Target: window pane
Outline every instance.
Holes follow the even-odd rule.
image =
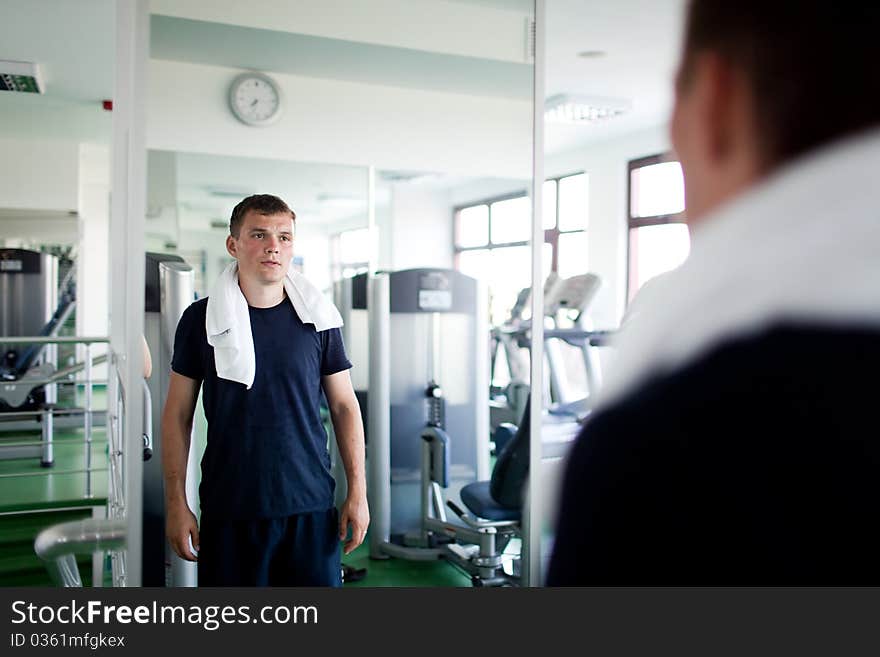
[[[368,267],[363,265],[352,265],[343,267],[342,272],[342,278],[350,278],[360,274],[368,271]]]
[[[645,217],[675,214],[683,211],[685,206],[684,197],[684,183],[681,167],[678,162],[665,162],[638,168],[632,171],[631,178],[631,207],[632,217]]]
[[[507,320],[519,293],[522,289],[531,286],[531,250],[529,246],[517,246],[493,249],[491,263],[492,271],[488,278],[491,303],[490,308],[490,321],[492,325],[498,325]]]
[[[488,205],[481,205],[462,209],[457,214],[457,246],[462,247],[468,247],[481,246],[488,243]]]
[[[557,185],[555,180],[547,180],[543,186],[543,211],[542,222],[544,231],[554,228],[556,224],[556,212],[557,190]]]
[[[588,273],[587,246],[587,233],[582,231],[574,233],[564,233],[559,235],[558,275],[562,278],[568,278],[572,276]]]
[[[369,232],[369,228],[365,228],[341,232],[339,238],[340,260],[342,264],[369,262],[369,249],[370,245]]]
[[[458,257],[458,269],[463,273],[476,279],[484,281],[489,284],[492,270],[490,250],[485,249],[461,252]]]
[[[566,231],[583,230],[587,228],[588,214],[588,181],[587,174],[579,174],[563,178],[559,182],[559,230]]]
[[[494,203],[491,207],[492,218],[491,223],[491,238],[493,243],[499,243],[523,241],[528,241],[531,234],[531,220],[530,199],[528,195]]]
[[[490,322],[495,326],[507,320],[520,291],[530,285],[531,271],[530,246],[518,246],[460,252],[459,257],[459,270],[463,273],[485,282],[487,285],[490,299]]]
[[[630,300],[645,282],[658,275],[675,268],[685,261],[689,252],[690,241],[687,226],[681,223],[676,223],[630,229]]]

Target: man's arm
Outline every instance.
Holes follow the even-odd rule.
[[[187,504],[185,489],[187,465],[194,412],[200,386],[200,382],[171,371],[168,392],[162,416],[162,461],[165,483],[166,523],[166,532],[170,545],[181,558],[191,561],[196,561],[197,557],[190,551],[188,539],[192,538],[192,545],[198,552],[199,544],[199,536],[197,520]]]
[[[369,514],[366,491],[365,462],[365,445],[364,432],[359,405],[352,387],[349,371],[345,370],[322,377],[322,385],[328,404],[340,454],[346,473],[348,488],[347,496],[341,511],[339,532],[341,540],[345,538],[350,523],[352,530],[352,537],[345,544],[344,553],[349,554],[363,542],[369,523]]]
[[[152,370],[152,363],[151,356],[148,344],[144,336],[142,334],[143,361],[144,359],[143,373],[143,377],[146,379],[150,378]]]

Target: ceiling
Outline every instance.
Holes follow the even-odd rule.
[[[678,46],[684,0],[548,0],[546,4],[546,97],[564,93],[628,99],[632,104],[631,114],[602,126],[548,126],[548,152],[554,152],[663,122],[669,111],[671,82]],[[531,65],[486,59],[260,29],[156,15],[151,18],[152,57],[305,75],[497,97],[526,98],[531,95]],[[0,25],[0,59],[39,62],[46,87],[45,102],[100,105],[100,101],[113,95],[113,0],[15,0],[4,2],[4,20]],[[525,0],[455,0],[457,5],[485,7],[528,15],[533,2]],[[604,51],[603,57],[586,59],[577,54],[587,50]],[[22,102],[19,98],[0,98],[0,108]]]
[[[622,99],[631,102],[632,110],[622,117],[595,126],[546,126],[546,152],[553,153],[571,149],[664,123],[668,118],[672,101],[672,82],[678,53],[685,0],[548,0],[546,4],[546,98],[562,93]],[[606,54],[597,58],[584,58],[577,55],[585,51],[600,51]]]
[[[532,94],[532,65],[505,58],[496,59],[392,45],[197,20],[177,16],[155,15],[151,16],[151,56],[155,58],[394,86],[521,100]],[[633,105],[630,114],[604,124],[589,126],[546,126],[546,152],[553,154],[663,123],[671,106],[671,81],[677,53],[684,0],[546,0],[546,97],[562,93],[627,99]],[[86,115],[103,115],[98,130],[110,128],[100,100],[113,97],[114,0],[6,0],[0,30],[0,59],[39,62],[47,91],[41,96],[27,97],[0,93],[0,116],[52,114],[47,108],[70,106],[71,129],[92,137],[83,127]],[[364,169],[252,160],[243,171],[241,159],[182,154],[179,159],[180,201],[198,206],[208,186],[282,190],[302,205],[298,211],[305,214],[332,207],[333,201],[318,202],[321,195],[343,199],[365,194]],[[445,11],[480,11],[483,18],[494,11],[510,25],[534,12],[531,0],[444,0]],[[578,57],[580,51],[599,50],[605,55],[595,58]],[[57,123],[44,129],[54,139],[64,128]],[[461,181],[433,179],[428,183],[438,188]],[[249,10],[256,16],[260,2],[253,0]],[[345,211],[345,203],[338,200],[337,215]],[[388,34],[395,26],[381,25]]]
[[[373,44],[165,16],[153,15],[151,19],[151,58],[292,74],[318,78],[354,81],[363,83],[488,96],[529,99],[532,92],[532,69],[531,65]]]
[[[0,23],[0,60],[38,62],[45,87],[43,98],[67,101],[73,103],[96,102],[113,97],[114,20],[114,0],[80,0],[74,3],[67,0],[8,0],[3,2],[3,19]],[[14,98],[16,94],[4,94]],[[0,98],[5,103],[10,101]]]
[[[272,193],[287,201],[296,214],[301,226],[313,222],[327,223],[366,212],[367,202],[367,170],[360,167],[268,160],[185,153],[177,153],[175,157],[177,202],[185,218],[227,222],[234,205],[245,196],[261,193]]]

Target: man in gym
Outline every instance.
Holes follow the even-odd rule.
[[[692,235],[691,256],[645,297],[638,320],[623,327],[616,345],[618,356],[596,410],[578,437],[568,462],[548,585],[866,585],[880,582],[877,510],[880,505],[880,443],[877,439],[876,377],[880,367],[880,213],[876,190],[880,159],[880,7],[851,0],[690,1],[671,124],[671,141],[685,171],[687,220]]]
[[[162,425],[168,541],[181,558],[197,562],[200,586],[341,586],[340,541],[351,531],[344,548],[346,555],[362,543],[369,522],[364,465],[364,435],[360,412],[348,371],[351,366],[344,351],[336,308],[298,274],[288,274],[293,255],[295,216],[285,202],[272,195],[256,195],[243,199],[232,212],[226,246],[234,261],[207,298],[194,303],[183,313],[176,332],[169,389]],[[185,499],[185,474],[194,411],[201,386],[208,431],[200,488],[201,528]],[[334,482],[329,469],[327,437],[319,415],[322,390],[327,401],[347,479],[347,497],[339,513],[334,507]]]

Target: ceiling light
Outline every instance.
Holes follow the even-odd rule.
[[[203,188],[211,195],[216,197],[235,198],[241,200],[256,193],[253,189],[241,187],[240,188],[214,185],[208,185]]]
[[[545,104],[545,122],[552,123],[583,124],[595,124],[622,115],[631,109],[631,104],[628,100],[590,96],[574,96],[566,94],[550,97]]]
[[[360,197],[331,194],[320,194],[315,198],[321,207],[325,209],[331,208],[340,210],[351,209],[360,209],[366,205],[366,199]]]
[[[44,89],[39,70],[38,65],[34,63],[14,61],[0,61],[0,90],[30,93],[43,93]]]

